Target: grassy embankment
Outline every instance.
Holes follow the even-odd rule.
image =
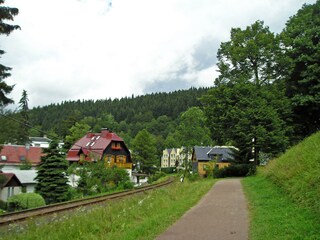
[[[273,160],[265,167],[261,170],[257,176],[247,178],[243,180],[244,189],[248,198],[251,218],[250,235],[250,240],[287,239],[320,239],[320,136],[320,132],[316,133],[289,150],[277,159]]]
[[[104,206],[94,208],[89,211],[83,211],[79,210],[71,216],[65,217],[61,220],[48,223],[42,223],[41,226],[31,221],[26,228],[19,233],[11,231],[1,237],[0,234],[0,239],[21,239],[25,240],[46,239],[87,239],[85,240],[94,239],[130,239],[134,240],[139,239],[153,239],[170,226],[190,208],[197,203],[202,196],[211,188],[215,181],[212,179],[207,179],[194,182],[185,181],[184,183],[177,182],[168,187],[141,194],[133,197],[109,203]],[[14,227],[15,231],[19,231],[19,228]]]

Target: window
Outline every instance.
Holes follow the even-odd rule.
[[[120,142],[113,142],[111,146],[112,150],[120,150],[121,148]]]
[[[126,156],[122,155],[118,155],[117,157],[116,155],[116,162],[119,163],[125,163],[126,161]]]
[[[2,155],[1,158],[2,161],[6,161],[7,159],[8,158],[4,155]]]
[[[107,156],[106,154],[105,161],[111,163],[109,162],[114,162],[114,155],[112,155],[108,154]]]

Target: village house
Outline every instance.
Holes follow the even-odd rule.
[[[192,164],[193,172],[197,172],[199,175],[204,176],[207,174],[207,169],[211,167],[212,168],[216,168],[220,169],[229,166],[234,159],[233,153],[237,150],[235,147],[231,146],[216,146],[212,147],[208,146],[196,146],[193,148],[192,157]]]
[[[2,170],[3,173],[11,173],[15,175],[19,180],[21,184],[21,192],[24,193],[28,193],[33,192],[35,191],[35,187],[37,183],[37,182],[35,179],[37,175],[37,170],[10,170],[6,169],[8,170]]]
[[[161,159],[161,168],[175,167],[182,166],[183,164],[183,162],[186,158],[186,154],[185,147],[180,147],[182,148],[176,148],[164,149],[163,152]],[[191,161],[191,153],[189,153],[186,160]]]
[[[0,200],[4,201],[5,203],[8,199],[8,198],[14,195],[21,193],[21,189],[22,185],[18,178],[17,178],[15,174],[11,173],[2,173],[1,171],[0,176]]]
[[[41,147],[37,147],[21,145],[1,145],[0,158],[0,166],[1,164],[3,170],[19,170],[23,164],[29,164],[33,170],[34,169],[41,163],[42,150]]]
[[[111,131],[107,129],[102,129],[100,133],[88,133],[74,144],[68,152],[66,158],[70,163],[86,161],[96,162],[97,161],[104,160],[107,165],[111,167],[115,166],[126,169],[131,177],[132,171],[132,162],[131,155],[129,150],[122,139],[118,135]]]

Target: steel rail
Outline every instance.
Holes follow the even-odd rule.
[[[50,205],[31,209],[24,210],[16,212],[8,213],[0,215],[0,225],[7,225],[14,222],[18,222],[26,219],[45,215],[55,213],[72,209],[77,208],[82,206],[91,205],[97,204],[108,200],[112,200],[121,198],[139,193],[158,188],[171,184],[175,180],[172,178],[167,179],[169,180],[156,184],[149,185],[131,190],[114,193],[98,196],[81,199],[60,203]]]

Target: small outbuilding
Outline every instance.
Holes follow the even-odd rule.
[[[21,189],[22,185],[18,178],[17,178],[15,174],[11,173],[0,173],[0,198],[1,200],[6,202],[8,199],[10,197],[14,195],[21,193]]]

